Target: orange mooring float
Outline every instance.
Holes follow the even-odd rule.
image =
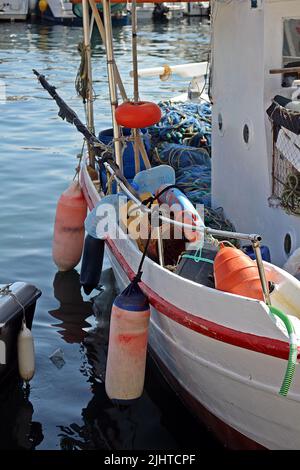
[[[133,102],[128,101],[118,106],[115,113],[115,119],[119,125],[128,128],[143,128],[154,125],[160,121],[162,115],[160,107],[156,104],[152,102],[145,101]]]
[[[219,290],[247,297],[263,301],[264,299],[260,278],[256,262],[254,261],[242,251],[236,248],[225,246],[221,242],[220,249],[214,260],[214,269],[215,287]],[[266,272],[267,280],[270,275]]]
[[[73,182],[70,186],[61,196],[57,205],[54,232],[52,258],[60,271],[67,271],[73,269],[79,262],[82,254],[85,230],[84,223],[87,213],[87,205],[81,188],[78,182]]]
[[[121,401],[129,401],[139,398],[142,394],[144,385],[147,347],[149,322],[150,318],[150,307],[147,299],[139,287],[137,277],[115,300],[112,309],[110,325],[110,330],[108,354],[105,383],[106,392],[110,399]]]

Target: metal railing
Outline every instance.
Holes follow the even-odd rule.
[[[209,235],[220,238],[233,238],[239,240],[246,240],[251,242],[255,255],[264,298],[266,304],[271,305],[269,288],[266,276],[263,262],[260,247],[260,243],[262,239],[261,235],[257,234],[249,234],[219,230],[203,226],[192,225],[174,220],[159,214],[159,219],[163,222],[191,230],[203,233],[205,235]],[[137,209],[144,213],[152,214],[152,210],[144,205],[130,190],[116,174],[112,167],[107,162],[103,162],[106,169],[115,180],[124,193],[137,205]],[[160,238],[158,238],[158,243],[160,248],[159,253],[160,264],[163,266],[163,256],[161,249],[162,244]],[[158,236],[160,236],[160,231],[158,231]]]

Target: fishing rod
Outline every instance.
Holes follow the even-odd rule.
[[[115,173],[118,178],[135,197],[139,199],[139,195],[129,183],[123,175],[118,166],[113,159],[113,152],[112,148],[102,143],[82,122],[77,115],[59,95],[56,90],[56,87],[50,84],[44,76],[34,69],[33,72],[35,74],[43,88],[47,91],[57,104],[59,111],[58,116],[69,123],[74,125],[79,132],[83,135],[87,142],[93,149],[101,164],[108,163]]]

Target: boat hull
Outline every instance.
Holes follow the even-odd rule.
[[[289,350],[288,338],[271,320],[267,306],[262,302],[218,291],[180,277],[146,258],[143,268],[143,274],[140,286],[149,299],[151,314],[149,344],[163,369],[176,381],[176,388],[182,399],[199,416],[209,423],[218,437],[230,448],[300,449],[300,376],[298,364],[288,397],[279,396],[279,392],[286,369]],[[132,240],[126,239],[106,239],[107,251],[119,288],[124,289],[133,278],[137,270],[142,255]],[[99,195],[89,180],[88,172],[83,170],[80,177],[83,190],[90,208],[94,207],[99,199]],[[281,269],[277,268],[279,277]]]
[[[200,423],[205,425],[208,431],[214,435],[224,446],[226,448],[234,450],[265,450],[265,448],[256,442],[248,438],[231,427],[211,413],[191,394],[183,387],[177,379],[165,365],[160,358],[150,346],[149,346],[148,350],[154,362],[168,383],[190,412],[195,417],[200,421]]]
[[[299,394],[290,394],[289,398],[282,397],[278,394],[285,371],[286,361],[249,349],[243,348],[203,335],[176,321],[176,307],[168,304],[165,308],[175,310],[167,312],[163,307],[159,309],[153,307],[158,303],[150,297],[151,309],[151,320],[149,338],[149,343],[164,371],[168,371],[171,379],[176,377],[175,389],[181,398],[194,413],[211,428],[224,445],[236,449],[252,449],[256,448],[279,449],[298,449],[300,445],[300,431]],[[119,288],[123,290],[128,284],[130,279],[124,270],[124,262],[109,243],[107,252],[112,265]],[[300,391],[299,370],[293,386]],[[167,291],[168,287],[164,282],[164,286]]]

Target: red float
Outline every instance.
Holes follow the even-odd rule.
[[[131,128],[144,128],[155,124],[159,122],[162,115],[161,110],[157,104],[150,102],[143,101],[135,103],[131,102],[126,102],[118,106],[116,110],[115,117],[118,124],[124,127]]]

